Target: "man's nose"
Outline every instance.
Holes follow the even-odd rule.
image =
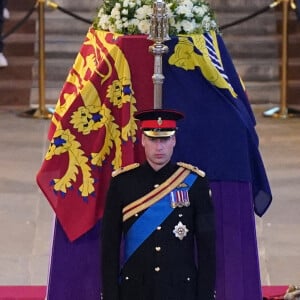
[[[159,138],[158,137],[155,141],[156,148],[159,149],[163,148],[163,143],[161,139]]]

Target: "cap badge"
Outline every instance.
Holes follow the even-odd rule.
[[[174,228],[173,232],[175,236],[176,237],[181,240],[183,240],[183,238],[187,236],[187,234],[189,231],[186,226],[187,225],[184,225],[180,220],[179,222]]]
[[[159,126],[161,126],[163,122],[162,118],[160,117],[158,117],[157,122]]]

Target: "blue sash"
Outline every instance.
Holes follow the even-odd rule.
[[[165,196],[157,202],[148,208],[136,221],[131,227],[128,231],[125,237],[125,253],[124,257],[126,262],[129,258],[137,249],[156,229],[171,213],[174,210],[171,206],[171,192]],[[198,176],[194,173],[190,173],[185,179],[182,183],[186,184],[186,188],[179,188],[182,189],[188,190],[192,186]]]

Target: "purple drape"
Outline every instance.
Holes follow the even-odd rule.
[[[216,288],[217,300],[262,300],[256,236],[251,184],[244,182],[224,182],[211,182],[211,186],[216,214],[217,242],[217,283]],[[90,231],[73,243],[69,242],[59,223],[55,222],[55,227],[48,288],[48,300],[99,300],[101,288],[100,267],[100,222]]]

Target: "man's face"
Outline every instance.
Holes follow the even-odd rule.
[[[143,133],[142,138],[142,145],[144,146],[146,158],[147,160],[154,170],[158,170],[167,164],[170,160],[173,153],[173,150],[176,143],[176,139],[175,135],[174,135],[170,137],[158,138],[154,138],[146,136]]]

